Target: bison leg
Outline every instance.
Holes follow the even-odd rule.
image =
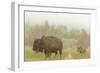
[[[62,58],[62,49],[59,49],[60,58]]]
[[[46,59],[50,57],[51,54],[50,51],[49,51],[46,49],[44,50],[45,56]]]
[[[57,55],[57,51],[55,51],[55,57]]]

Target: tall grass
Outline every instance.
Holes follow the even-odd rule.
[[[84,53],[80,53],[76,51],[76,48],[72,48],[64,49],[63,50],[62,58],[61,59],[59,53],[56,57],[55,54],[52,54],[50,57],[46,58],[43,52],[41,53],[42,52],[38,53],[37,53],[30,48],[32,47],[27,47],[26,45],[25,49],[25,52],[24,61],[28,61],[26,62],[31,61],[38,61],[51,60],[71,60],[75,59],[73,60],[80,59],[89,59],[90,57],[90,49],[89,49]]]

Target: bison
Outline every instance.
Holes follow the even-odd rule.
[[[80,53],[85,53],[86,51],[86,49],[80,46],[81,47],[77,47],[77,51]]]
[[[34,42],[33,46],[33,50],[39,52],[44,52],[44,53],[46,57],[51,57],[49,56],[53,53],[55,53],[56,56],[59,50],[60,58],[62,56],[62,52],[63,44],[61,40],[56,37],[52,36],[42,36],[41,39],[36,39]]]

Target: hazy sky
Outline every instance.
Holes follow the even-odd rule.
[[[30,25],[40,24],[40,25],[45,23],[46,20],[48,20],[49,25],[54,25],[54,24],[58,25],[62,25],[66,26],[70,28],[70,27],[74,28],[75,26],[75,28],[79,27],[80,28],[84,28],[89,29],[90,27],[91,22],[90,24],[91,20],[91,15],[85,14],[75,14],[61,13],[53,13],[39,12],[25,12],[25,24],[29,24],[27,25],[31,24]]]

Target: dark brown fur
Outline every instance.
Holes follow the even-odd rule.
[[[61,57],[62,54],[62,51],[63,45],[61,40],[55,37],[51,36],[46,36],[48,37],[44,36],[41,38],[41,43],[42,47],[44,50],[45,55],[48,57],[53,53],[55,53],[56,56],[57,54],[58,50]]]

